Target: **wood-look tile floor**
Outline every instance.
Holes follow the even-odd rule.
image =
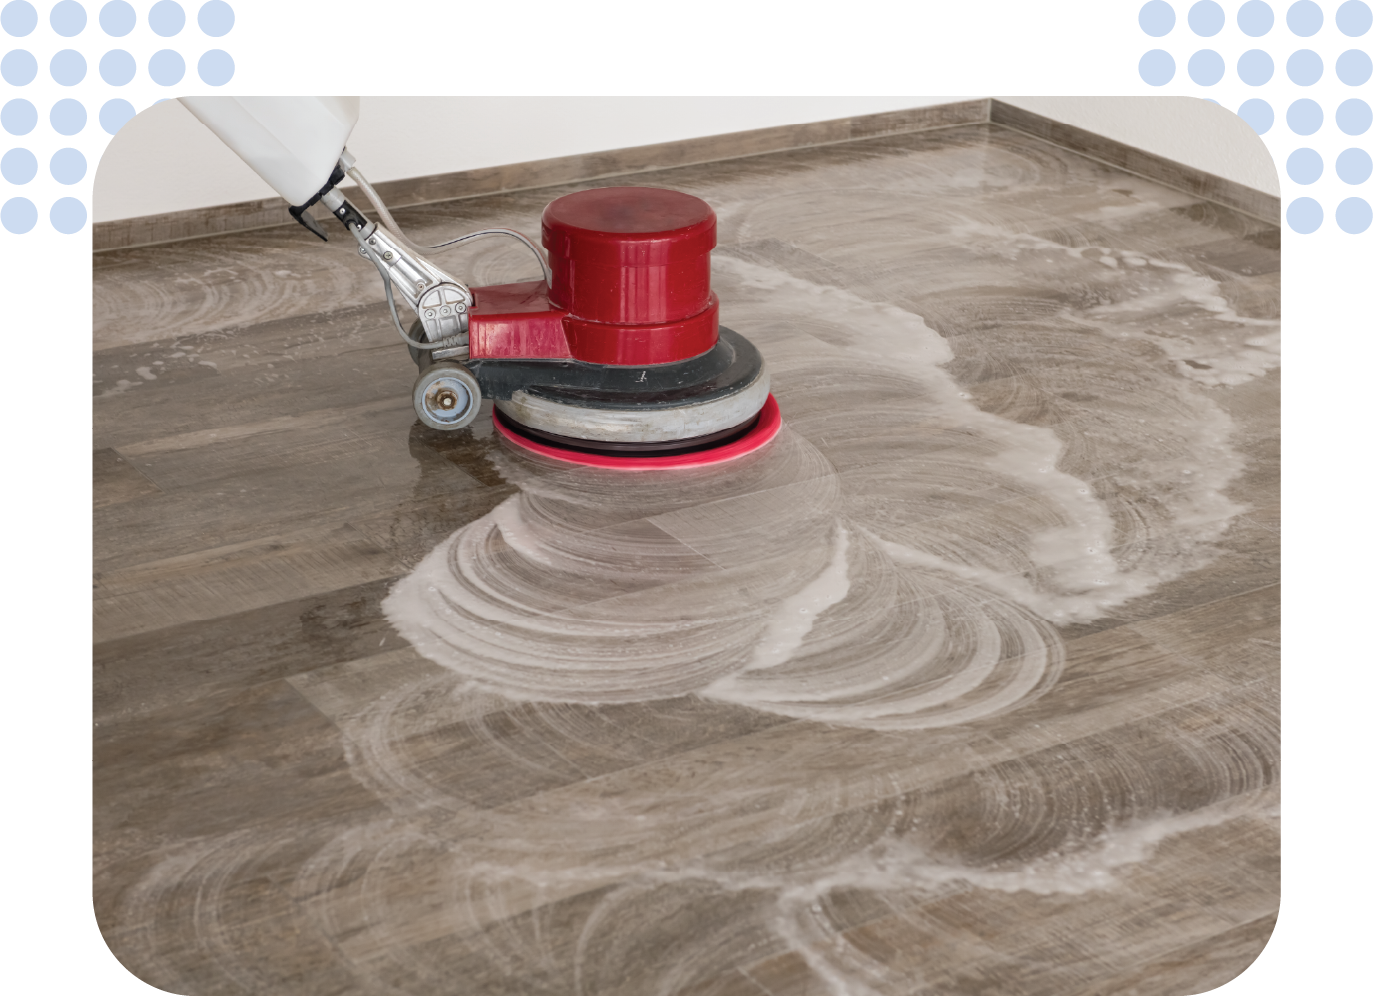
[[[1193,994],[1244,971],[1267,941],[1278,909],[1278,229],[1000,127],[981,124],[642,174],[617,181],[682,188],[710,200],[721,221],[714,276],[724,322],[760,344],[787,426],[765,452],[707,471],[622,474],[548,464],[505,449],[485,423],[449,436],[420,428],[409,405],[414,366],[388,323],[375,272],[344,245],[284,227],[95,257],[95,906],[108,945],[132,974],[173,993],[670,993]],[[494,224],[537,231],[539,210],[568,187],[461,200],[398,214],[422,241]],[[532,266],[519,245],[487,242],[439,260],[477,285],[526,278]]]

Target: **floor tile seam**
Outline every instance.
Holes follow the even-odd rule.
[[[1202,602],[1158,616],[1128,622],[1135,627],[1164,622],[1180,614],[1193,613],[1217,605],[1226,601],[1239,599],[1272,589],[1280,593],[1282,583],[1280,579],[1256,584],[1252,587],[1235,592],[1228,592]],[[1151,636],[1140,631],[1144,638],[1203,667],[1207,667],[1207,663],[1196,658],[1193,652],[1179,651],[1168,646],[1168,633],[1161,637]],[[1279,600],[1279,618],[1272,622],[1280,624],[1281,601]],[[1265,623],[1258,623],[1255,628],[1270,625]]]
[[[585,784],[599,775],[610,774],[590,771],[565,752],[579,747],[575,743],[560,745],[547,742],[538,743],[538,748],[545,753],[536,761],[507,750],[504,739],[498,735],[486,737],[476,735],[473,740],[488,745],[493,752],[502,759],[525,767],[524,774],[535,772],[556,773],[547,760],[550,756],[578,776],[557,784],[554,788]],[[522,706],[545,705],[548,701],[510,701],[493,709],[467,715],[438,725],[417,730],[392,738],[389,743],[399,746],[424,745],[437,735],[460,727],[470,732],[490,719],[516,711]],[[453,799],[460,799],[470,813],[477,814],[498,811],[503,804],[492,807],[485,807],[459,795],[454,795]],[[527,799],[543,790],[536,790],[515,800]]]
[[[144,636],[165,629],[193,624],[206,624],[248,611],[255,609],[265,609],[277,604],[276,602],[265,602],[245,610],[241,609],[219,616],[200,615],[179,619],[170,624],[158,619],[128,630],[115,629],[107,632],[113,636],[102,636],[96,641],[97,645],[119,640]],[[108,605],[113,599],[135,597],[150,597],[150,593],[156,593],[155,587],[130,591],[111,596],[104,600],[96,600],[96,606]],[[355,583],[359,584],[397,576],[393,574],[380,574]],[[387,570],[393,572],[397,564],[393,563]]]
[[[675,577],[657,583],[651,586],[635,588],[629,591],[601,597],[590,601],[551,611],[545,615],[560,618],[569,613],[577,613],[658,588],[680,583],[688,579],[684,577]],[[891,611],[896,612],[939,599],[939,592],[899,599],[889,607]],[[736,572],[757,565],[759,561],[751,561],[748,566],[739,564],[723,565],[694,549],[689,548],[714,566],[714,571],[701,574],[708,575]],[[976,606],[1000,599],[998,595],[989,592],[982,598],[973,600],[968,604]],[[826,622],[838,618],[846,621],[855,618],[850,614],[831,614],[825,618]],[[787,555],[777,555],[763,560],[785,560]],[[685,541],[677,541],[685,546],[690,547]]]
[[[972,510],[960,510],[941,513],[933,517],[910,520],[907,525],[924,527],[930,524],[969,522],[971,516],[979,516],[992,511],[1010,508],[1016,508],[1027,499],[1032,499],[1038,496],[1028,491],[1024,494],[1016,495],[980,506]],[[976,491],[962,493],[961,498],[976,497],[1006,486],[998,484],[992,484]],[[1064,471],[1059,472],[1087,484],[1110,480],[1108,475],[1081,478]],[[1129,548],[1129,542],[1124,542],[1109,549],[1113,554]],[[919,460],[921,455],[914,455],[910,460]],[[937,454],[946,448],[930,452]],[[1038,567],[1052,567],[1055,565],[1051,564]],[[863,465],[865,469],[876,465]],[[871,531],[876,535],[877,529]]]
[[[325,720],[339,738],[351,745],[355,752],[365,752],[367,746],[352,736],[346,727],[317,704],[317,703],[292,680],[309,672],[296,672],[289,675],[279,676],[276,680],[290,687],[295,695],[307,704],[312,712]],[[387,802],[355,772],[353,763],[347,759],[346,751],[344,765],[351,781],[368,795],[377,805],[387,812],[391,812]],[[254,688],[254,685],[243,688]]]
[[[385,579],[379,579],[372,582],[362,583],[355,583],[295,600],[291,600],[287,602],[300,602],[306,599],[315,600],[325,599],[348,593],[364,585],[376,584]],[[213,619],[218,620],[226,620],[245,613],[255,613],[263,610],[246,610]],[[98,651],[105,645],[112,642],[93,642],[93,650]],[[187,626],[190,624],[177,624],[163,629],[169,630]],[[276,603],[263,609],[275,608],[286,603]],[[397,580],[404,575],[396,575],[388,580],[392,581]],[[139,637],[145,637],[149,634],[154,634],[159,631],[151,631]],[[131,638],[116,638],[115,642]],[[206,621],[194,621],[198,624]]]
[[[396,545],[382,538],[366,525],[371,521],[366,519],[356,522],[350,519],[343,524],[350,526],[371,543],[387,553],[390,557],[403,567],[407,573],[412,572],[418,565],[431,551],[419,554],[414,559],[412,564],[409,560]],[[384,518],[385,512],[371,518],[378,519]],[[403,576],[397,576],[397,580]]]
[[[191,453],[223,444],[247,443],[257,437],[267,437],[301,431],[301,427],[285,425],[219,440],[209,440],[204,443],[144,450],[145,445],[158,445],[164,440],[193,435],[198,432],[194,430],[165,437],[153,437],[130,433],[117,426],[112,432],[106,427],[96,427],[93,441],[95,450],[131,448],[131,458],[160,457],[166,455]],[[362,415],[383,415],[390,411],[401,411],[409,405],[398,405],[390,408],[382,407],[383,397],[364,404],[369,408]],[[324,430],[345,423],[349,417],[345,415],[315,427],[303,427],[306,432],[312,429]],[[223,426],[226,432],[252,423]],[[325,408],[306,411],[329,411]],[[293,417],[279,416],[283,420]]]
[[[1183,942],[1167,949],[1146,960],[1123,966],[1116,971],[1122,976],[1133,970],[1149,964],[1166,960],[1171,956],[1198,946],[1204,942],[1213,940],[1220,936],[1262,923],[1277,914],[1279,908],[1276,900],[1271,908],[1251,917],[1239,919],[1211,905],[1197,905],[1220,921],[1226,922],[1226,926],[1201,938],[1190,938]]]
[[[319,441],[304,440],[257,454],[234,453],[202,460],[192,451],[175,451],[188,456],[184,459],[149,460],[141,470],[169,501],[179,501],[216,494],[244,483],[249,486],[259,483],[255,476],[277,474],[311,474],[310,469],[322,469],[341,463],[354,468],[368,458],[384,457],[394,451],[387,444],[397,435],[392,429],[352,434],[345,429],[340,437]],[[358,508],[355,500],[344,507],[324,503],[319,511],[346,514],[376,515],[375,510]]]
[[[1007,734],[998,735],[994,732],[981,732],[986,739],[1001,748],[1005,757],[987,763],[911,791],[925,792],[987,771],[998,766],[1014,762],[1021,762],[1049,752],[1058,752],[1105,738],[1125,728],[1136,727],[1146,728],[1158,717],[1224,696],[1226,689],[1202,690],[1189,699],[1159,703],[1147,712],[1135,714],[1128,719],[1066,740],[1059,740],[1035,746],[1029,744],[1023,748],[1013,748],[1004,744]],[[1243,792],[1225,798],[1242,796]],[[1107,708],[1097,708],[1101,712]],[[975,744],[972,749],[977,752]]]
[[[426,926],[423,930],[411,931],[409,939],[410,944],[431,945],[436,943],[482,941],[492,929],[591,894],[610,891],[629,881],[608,874],[588,875],[585,881],[566,889],[548,888],[541,901],[532,902],[527,899],[517,899],[512,908],[502,913],[492,915],[484,914],[474,918],[477,922],[476,927],[462,927],[446,930]],[[360,954],[343,956],[351,967],[366,967],[390,959],[390,954],[377,948],[374,944],[363,944]],[[344,932],[349,940],[363,936],[374,926],[370,922],[359,928],[350,929]],[[324,890],[303,899],[302,904],[330,891]],[[410,912],[407,927],[415,928],[416,916]],[[368,968],[359,968],[358,973],[368,974]],[[450,847],[462,843],[450,842]]]
[[[878,457],[868,461],[854,463],[835,467],[835,473],[843,477],[846,473],[871,470],[884,467],[889,467],[896,463],[921,459],[927,455],[936,455],[964,446],[967,440],[953,440],[928,447],[905,457]],[[796,429],[796,433],[821,452],[822,456],[834,466],[834,457],[826,449],[846,450],[846,445],[841,443],[830,444],[823,435],[812,434],[807,436]],[[987,488],[970,494],[979,494],[996,486],[992,485]],[[814,442],[817,439],[821,442],[818,446]]]
[[[1280,507],[1275,505],[1252,508],[1246,513],[1242,513],[1237,517],[1256,528],[1280,538],[1282,531],[1279,519],[1279,525],[1270,525],[1254,518],[1251,513],[1265,511],[1271,509],[1275,510]]]
[[[1121,631],[1127,631],[1127,637],[1135,638],[1122,650],[1125,654],[1135,650],[1142,651],[1152,657],[1177,659],[1177,661],[1195,665],[1189,659],[1162,645],[1136,629],[1133,622],[1122,622],[1107,628],[1064,641],[1065,661],[1065,669],[1072,664],[1072,644],[1081,641],[1089,641],[1104,635],[1118,636]],[[1129,664],[1118,664],[1096,669],[1079,677],[1084,680],[1089,681],[1110,675],[1122,669],[1130,669],[1136,666]],[[1113,654],[1110,660],[1115,660],[1123,654]],[[1056,683],[1048,692],[1051,693],[1060,686]]]
[[[109,450],[124,464],[135,472],[139,477],[161,493],[165,493],[162,488],[139,468],[130,455],[116,446],[96,448],[96,454],[101,450]],[[139,497],[123,501],[138,501]],[[93,492],[99,490],[93,487]],[[108,503],[112,504],[124,504],[122,503]],[[95,498],[100,497],[96,494]]]
[[[1271,918],[1274,914],[1264,914],[1213,933],[1199,939],[1191,939],[1152,957],[1132,964],[1114,973],[1113,977],[1102,982],[1109,984],[1120,978],[1128,979],[1132,976],[1142,977],[1147,985],[1150,967],[1162,965],[1153,975],[1166,971],[1169,965],[1176,965],[1175,961],[1178,955],[1207,942],[1213,942],[1222,936],[1262,922]],[[1095,988],[1076,992],[1082,996],[1104,993],[1123,993],[1124,991],[1111,991]],[[1255,959],[1246,964],[1232,979],[1236,979],[1250,968],[1257,959],[1257,954]],[[1269,941],[1273,931],[1269,931]],[[1265,940],[1264,949],[1269,943]]]
[[[342,514],[359,512],[356,508],[335,510],[302,510],[296,514],[296,522],[306,522],[310,525],[296,532],[242,541],[222,546],[227,548],[264,545],[284,539],[288,543],[306,542],[313,536],[324,537],[330,533],[349,527],[371,543],[376,544]],[[193,550],[145,561],[131,561],[127,563],[110,563],[115,559],[127,556],[127,552],[109,556],[97,550],[93,560],[94,572],[101,577],[156,569],[161,563],[184,560],[191,564],[203,553],[217,551],[220,547]],[[144,500],[155,500],[164,497],[176,498],[178,493],[159,490],[158,495],[143,496]],[[338,512],[338,518],[323,518],[323,514],[330,511]],[[97,549],[105,536],[96,536]],[[221,563],[230,563],[243,559],[231,558]],[[293,525],[289,520],[277,524],[284,526]],[[395,556],[392,552],[383,548],[387,556]],[[183,489],[179,494],[183,496],[187,493]],[[172,550],[180,545],[173,543]],[[126,506],[131,503],[117,503]]]
[[[652,770],[654,766],[663,766],[681,757],[759,732],[770,732],[807,721],[784,717],[764,726],[754,728],[741,734],[737,732],[714,737],[707,741],[693,743],[669,754],[642,761],[632,761],[615,768],[589,772],[572,760],[561,754],[557,755],[573,769],[582,774],[580,778],[566,780],[555,785],[532,790],[524,795],[513,797],[491,806],[484,806],[467,802],[473,813],[508,815],[512,808],[518,808],[548,793],[566,792],[574,787],[593,787],[598,783],[624,777],[640,770]],[[425,741],[436,732],[452,727],[467,726],[471,720],[481,721],[529,704],[516,701],[470,718],[463,718],[441,726],[397,738],[396,743],[417,743]],[[540,701],[534,701],[533,705],[542,705]],[[689,693],[692,698],[701,698]]]
[[[374,653],[322,664],[306,665],[298,669],[250,681],[206,687],[198,684],[187,688],[186,693],[175,700],[159,704],[146,710],[131,709],[119,714],[92,712],[93,720],[98,724],[115,725],[149,719],[174,708],[179,704],[195,703],[211,697],[236,691],[245,692],[276,681],[290,682],[293,678],[332,668],[365,662],[394,654],[398,651],[415,650],[409,644]],[[92,651],[97,652],[104,645],[118,642],[127,638],[117,638],[113,640],[95,644]],[[214,623],[241,614],[231,615],[192,623]],[[139,638],[154,635],[160,631],[145,631],[133,636]],[[189,624],[177,624],[164,629],[178,629]],[[96,667],[101,667],[97,660]]]
[[[180,332],[173,336],[159,335],[157,339],[126,342],[94,349],[92,355],[94,363],[99,363],[103,354],[117,354],[118,359],[127,360],[126,353],[137,350],[185,349],[189,343],[202,337],[219,337],[207,345],[209,349],[187,350],[202,358],[214,359],[214,368],[223,377],[225,371],[257,366],[253,361],[241,361],[231,354],[227,359],[215,359],[216,354],[225,351],[226,344],[235,343],[252,345],[252,340],[241,338],[269,325],[290,320],[329,319],[337,313],[314,311],[249,325],[208,328],[191,332]],[[341,351],[324,353],[324,349],[336,343],[347,344],[345,336],[328,339],[306,340],[284,350],[303,347],[319,347],[322,355],[329,358],[384,348],[391,349],[402,342],[393,327],[387,327],[390,337],[377,333],[372,334],[380,340],[384,338],[388,342],[373,345],[361,344]],[[292,359],[289,351],[278,354],[257,354],[275,358],[261,361],[265,363]],[[385,302],[378,305],[348,306],[385,311]],[[99,341],[100,331],[97,327],[94,331],[95,342]],[[297,362],[306,362],[300,358],[296,358]]]
[[[139,469],[158,489],[158,493],[139,496],[135,501],[181,504],[220,494],[237,484],[243,485],[236,494],[246,494],[247,486],[260,485],[263,478],[270,489],[273,476],[309,472],[310,468],[327,468],[342,463],[354,468],[365,460],[405,454],[400,448],[386,445],[399,435],[394,427],[358,432],[342,427],[334,438],[315,441],[304,440],[264,450],[262,463],[252,464],[253,454],[232,451],[217,456],[211,448],[218,444],[129,458],[139,463]],[[359,502],[384,501],[377,492],[358,485],[349,505],[321,504],[321,511],[330,510],[339,513],[353,512],[368,516],[375,515],[377,510]],[[289,460],[293,451],[303,451],[305,455],[318,454],[317,459]],[[196,477],[197,463],[214,476]],[[291,431],[270,434],[285,438]],[[298,483],[295,487],[297,496],[304,490]],[[290,508],[285,511],[289,522]],[[239,441],[226,441],[232,446]]]
[[[315,417],[323,419],[305,428],[310,430],[331,427],[359,415],[363,416],[410,408],[409,399],[381,399],[345,409],[327,406],[303,410],[297,415],[281,416],[255,423],[242,423],[210,429],[198,429],[183,433],[120,444],[119,447],[134,448],[120,453],[137,457],[189,452],[264,435],[296,431],[303,428],[295,423]],[[203,436],[208,433],[221,433],[232,434],[223,439],[205,441],[182,446],[174,442],[183,438]]]
[[[1035,141],[1100,165],[1119,173],[1134,177],[1202,203],[1213,205],[1225,211],[1232,211],[1267,228],[1277,228],[1277,224],[1247,211],[1185,190],[1162,181],[1092,155],[1052,141],[1006,123],[988,120],[988,130],[1001,129],[1019,136],[1023,136]]]
[[[93,614],[97,617],[130,600],[148,602],[155,608],[168,608],[169,600],[158,597],[183,592],[188,588],[199,588],[199,593],[192,592],[190,598],[217,592],[223,594],[226,580],[222,574],[206,576],[202,574],[184,578],[169,578],[162,582],[117,590],[94,598],[92,602]],[[291,574],[298,566],[287,563],[283,572],[281,559],[264,559],[251,574],[265,572],[270,575],[275,574],[280,582],[282,574]],[[385,551],[389,564],[383,566],[387,573],[374,575],[367,570],[360,573],[366,576],[359,584],[394,576],[405,568]],[[170,625],[207,624],[249,609],[212,616],[194,616]],[[251,595],[254,578],[237,579],[236,591],[230,591],[229,595]],[[103,638],[99,643],[126,637],[143,636],[151,630],[141,628],[120,633],[120,638]],[[252,607],[263,609],[276,605],[280,600],[275,600]],[[151,631],[167,629],[167,625],[154,624]],[[176,599],[169,601],[172,609],[176,608]]]
[[[763,983],[761,974],[754,974],[767,964],[792,955],[802,963],[808,976],[818,980],[818,976],[803,954],[784,940],[780,940],[780,950],[770,955],[763,956],[749,963],[734,967],[737,972],[744,976],[770,997],[779,997],[776,991],[771,990]]]
[[[180,483],[150,479],[168,494],[194,493],[199,485],[212,485],[228,479],[239,480],[254,472],[296,468],[327,463],[341,455],[308,460],[291,460],[292,457],[317,453],[329,454],[330,449],[352,447],[345,456],[360,458],[383,449],[377,445],[396,438],[395,429],[383,428],[360,431],[336,422],[333,426],[318,428],[336,430],[332,438],[309,440],[310,430],[288,429],[179,449],[154,452],[138,456],[147,473],[167,472],[168,467],[177,470],[185,480]],[[219,476],[195,475],[191,471],[211,471],[216,464],[225,469]]]
[[[810,485],[838,475],[838,471],[825,457],[825,463],[829,466],[829,470],[812,476],[736,495],[713,499],[649,516],[622,521],[626,523],[644,519],[680,543],[688,543],[655,520],[677,515],[687,511],[705,510],[715,506],[747,500],[751,500],[758,496],[765,496],[779,491],[804,485]]]
[[[310,549],[349,529],[360,537],[361,533],[345,521],[320,523],[316,518],[303,528],[288,532],[254,537],[241,541],[118,567],[99,572],[101,578],[147,571],[177,570],[183,566],[187,568],[227,566],[239,561],[235,554],[251,555],[253,551],[262,551],[265,556],[288,554],[292,548]],[[347,545],[357,540],[340,539],[336,545]]]
[[[769,997],[775,997],[774,992],[767,987],[761,982],[744,966],[730,967],[733,971],[737,972],[761,991],[761,992]],[[756,966],[767,960],[759,960],[758,962],[750,964],[748,966]]]
[[[582,787],[631,775],[639,771],[650,771],[654,768],[698,752],[715,747],[722,743],[760,732],[770,734],[814,722],[803,719],[785,717],[779,721],[740,735],[736,734],[699,744],[694,744],[670,755],[644,761],[635,762],[619,768],[599,773],[582,780],[571,782],[545,790],[539,790],[482,810],[517,817],[524,815],[517,809],[549,792],[557,793],[573,786]]]
[[[920,792],[929,792],[945,785],[951,785],[1004,764],[1100,738],[1124,727],[1144,724],[1163,714],[1216,697],[1216,690],[1206,690],[1185,701],[1160,703],[1149,711],[1065,741],[1056,741],[1050,744],[1012,748],[986,730],[970,732],[973,738],[984,738],[999,748],[1002,757],[979,756],[975,764],[963,766],[959,772],[941,776],[933,782],[914,785],[882,795],[872,796],[859,805],[812,810],[802,823],[820,823],[848,813],[861,813],[875,806]],[[572,786],[589,786],[599,782],[623,778],[637,771],[649,771],[699,752],[706,751],[725,741],[760,733],[770,736],[802,725],[818,723],[807,719],[786,718],[758,731],[693,746],[666,757],[633,764],[592,776],[587,779],[532,793],[487,809],[493,812],[520,816],[524,805],[548,793],[558,793]],[[974,740],[964,745],[977,756],[980,750]],[[706,858],[712,853],[706,849],[694,857]],[[784,787],[781,792],[795,791]]]
[[[981,945],[986,955],[1009,962],[1017,967],[1040,971],[1061,969],[1061,963],[1037,957],[1035,953],[1038,943],[1033,941],[1030,948],[1025,948],[1026,940],[1022,938],[1016,939],[1021,947],[1013,949],[1000,947],[968,928],[959,928],[959,934],[965,939],[970,935]],[[974,897],[980,892],[1000,892],[969,883],[964,886],[929,898],[909,908],[894,910],[888,919],[898,924],[903,923],[916,930],[942,924],[946,921],[933,911],[927,913],[928,923],[922,926],[914,917],[935,904],[959,897]],[[1110,965],[1095,951],[1084,951],[1083,956],[1073,964],[1078,967],[1087,966],[1109,971]],[[958,972],[954,966],[941,969],[942,976]],[[845,936],[851,930],[860,929],[844,929]]]

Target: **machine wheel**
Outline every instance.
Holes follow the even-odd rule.
[[[417,378],[412,393],[414,408],[421,422],[432,428],[440,430],[455,430],[468,426],[476,419],[481,403],[481,389],[475,376],[463,365],[450,361],[440,361],[425,368]]]

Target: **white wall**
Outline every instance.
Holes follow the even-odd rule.
[[[967,99],[950,97],[362,97],[360,120],[347,145],[370,181],[378,182],[790,124],[834,119]],[[101,161],[94,183],[94,221],[98,222],[276,196],[271,189],[177,101],[167,100],[144,110],[114,136]]]
[[[384,181],[789,124],[833,119],[967,99],[953,97],[363,97],[360,120],[348,144],[370,180]],[[272,190],[178,102],[169,99],[142,111],[113,138],[100,163],[94,186],[94,220],[98,222],[276,196]],[[1276,195],[1278,173],[1261,139],[1235,114],[1195,97],[1005,97],[1001,100]]]
[[[1279,174],[1261,138],[1240,117],[1215,103],[1195,97],[1141,96],[1137,97],[999,97],[1003,101],[1063,123],[1074,125],[1273,195],[1279,196]]]

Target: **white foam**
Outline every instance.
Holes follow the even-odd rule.
[[[848,594],[850,585],[847,564],[848,532],[841,524],[836,524],[832,558],[826,568],[797,594],[786,599],[772,612],[772,617],[745,670],[749,671],[773,667],[790,659],[799,648],[820,614],[841,601]]]
[[[791,424],[771,447],[745,463],[682,475],[624,477],[593,469],[562,470],[500,456],[502,471],[523,490],[449,538],[393,589],[382,607],[396,628],[426,656],[501,696],[534,701],[622,702],[694,694],[791,716],[862,727],[913,729],[964,723],[1011,708],[1049,687],[1062,663],[1061,643],[1049,623],[1090,622],[1212,558],[1212,545],[1242,508],[1223,494],[1244,463],[1228,442],[1230,418],[1197,390],[1163,373],[1125,387],[1130,403],[1154,393],[1171,418],[1145,428],[1115,415],[1082,431],[1120,467],[1107,501],[1096,484],[1059,469],[1065,444],[1052,427],[1027,425],[981,409],[943,366],[955,358],[948,342],[910,311],[721,255],[714,284],[741,327],[782,328],[809,347],[773,350],[768,359],[785,408],[789,377],[882,377],[903,382],[915,424],[954,428],[968,444],[934,450],[905,472],[900,445],[837,476],[805,433],[806,420]],[[822,435],[859,434],[882,420],[881,403],[854,394],[849,411],[819,424]],[[615,541],[614,524],[642,519],[661,530]],[[1146,532],[1148,544],[1120,544],[1121,525]],[[931,517],[924,505],[961,496],[948,513]],[[1191,299],[1220,308],[1197,284]],[[1173,282],[1172,264],[1157,271]]]

